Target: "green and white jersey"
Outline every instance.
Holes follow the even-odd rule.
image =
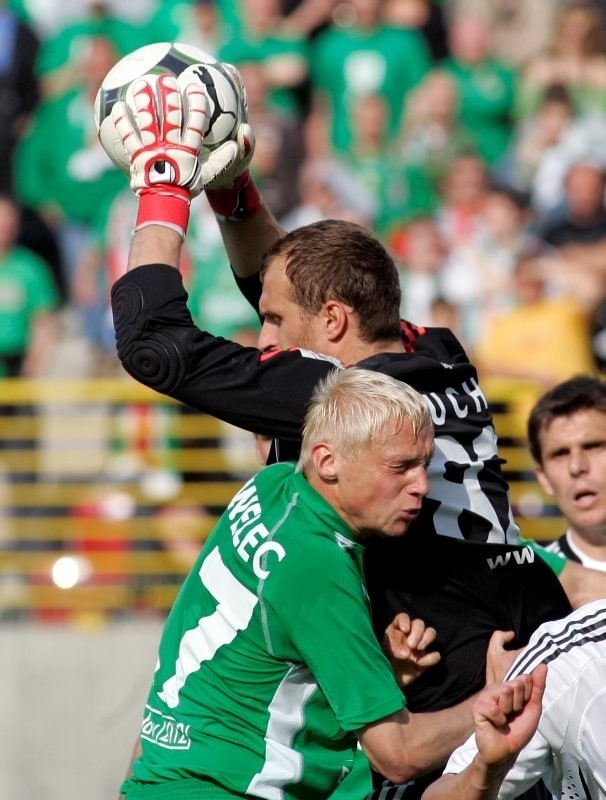
[[[145,797],[145,787],[199,778],[202,786],[209,781],[229,791],[273,800],[326,797],[351,768],[356,742],[353,731],[400,710],[405,702],[388,662],[373,635],[361,564],[362,550],[348,525],[288,462],[266,467],[239,491],[219,521],[182,588],[167,621],[160,646],[159,659],[141,730],[142,755],[133,766],[133,775],[122,787],[128,796]]]

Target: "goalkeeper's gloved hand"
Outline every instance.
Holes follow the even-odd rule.
[[[248,170],[254,151],[255,139],[252,127],[246,122],[242,122],[238,127],[236,138],[224,143],[211,152],[202,146],[200,170],[201,178],[210,206],[219,218],[235,221],[241,221],[253,215],[261,207],[261,198]]]
[[[130,160],[131,188],[140,198],[135,230],[153,224],[169,227],[184,237],[188,224],[190,199],[202,190],[200,153],[209,118],[209,101],[200,83],[192,83],[185,88],[183,99],[175,78],[167,74],[148,75],[136,80],[131,87],[132,97],[116,103],[112,110],[112,119]]]

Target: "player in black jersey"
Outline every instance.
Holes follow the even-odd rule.
[[[226,247],[242,290],[259,311],[263,322],[258,349],[242,347],[196,328],[186,307],[186,295],[178,269],[180,247],[188,220],[182,204],[189,201],[187,182],[179,182],[179,174],[189,175],[195,167],[156,171],[154,182],[144,183],[158,159],[178,158],[157,143],[147,151],[153,167],[132,171],[131,184],[141,197],[127,274],[113,286],[112,299],[119,357],[127,371],[142,383],[237,426],[274,439],[269,460],[293,459],[298,451],[301,424],[314,386],[336,363],[380,371],[411,384],[426,396],[435,426],[436,454],[429,468],[430,490],[420,514],[399,548],[383,541],[368,551],[366,570],[378,630],[397,610],[413,613],[438,629],[437,646],[442,654],[439,676],[412,685],[406,692],[411,709],[430,710],[449,706],[483,687],[486,649],[491,632],[498,628],[514,630],[514,646],[522,646],[539,622],[565,615],[571,608],[556,578],[531,548],[518,546],[518,529],[512,516],[490,413],[473,367],[457,339],[447,329],[426,329],[398,319],[400,292],[395,264],[380,243],[363,228],[335,220],[314,224],[285,235],[261,201],[246,170],[247,136],[240,136],[231,162],[223,161],[207,194],[219,217]],[[158,175],[172,176],[173,183],[159,183]],[[208,176],[212,160],[203,161]]]

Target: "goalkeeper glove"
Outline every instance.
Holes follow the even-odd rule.
[[[130,159],[130,186],[140,199],[135,231],[148,225],[157,224],[173,229],[184,238],[188,224],[190,199],[202,191],[200,152],[204,135],[208,127],[209,111],[208,99],[200,83],[191,83],[185,88],[183,99],[175,78],[167,74],[147,75],[133,82],[126,101],[115,103],[111,113],[115,128]]]
[[[253,130],[247,122],[243,122],[238,127],[236,139],[225,142],[213,151],[208,151],[203,146],[200,167],[202,180],[210,206],[220,219],[235,221],[241,221],[255,214],[261,206],[261,198],[248,170],[254,151],[255,141]]]

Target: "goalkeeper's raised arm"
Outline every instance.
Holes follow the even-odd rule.
[[[111,116],[130,162],[130,186],[139,198],[139,203],[128,268],[159,262],[178,268],[181,246],[187,232],[191,199],[204,190],[217,217],[227,252],[236,275],[246,278],[259,272],[263,253],[284,234],[273,216],[264,205],[248,170],[254,151],[255,140],[252,129],[246,121],[240,123],[234,138],[211,150],[204,147],[204,135],[208,126],[209,104],[203,85],[192,83],[181,93],[175,78],[168,75],[140,77],[133,86],[132,98],[115,103]]]

